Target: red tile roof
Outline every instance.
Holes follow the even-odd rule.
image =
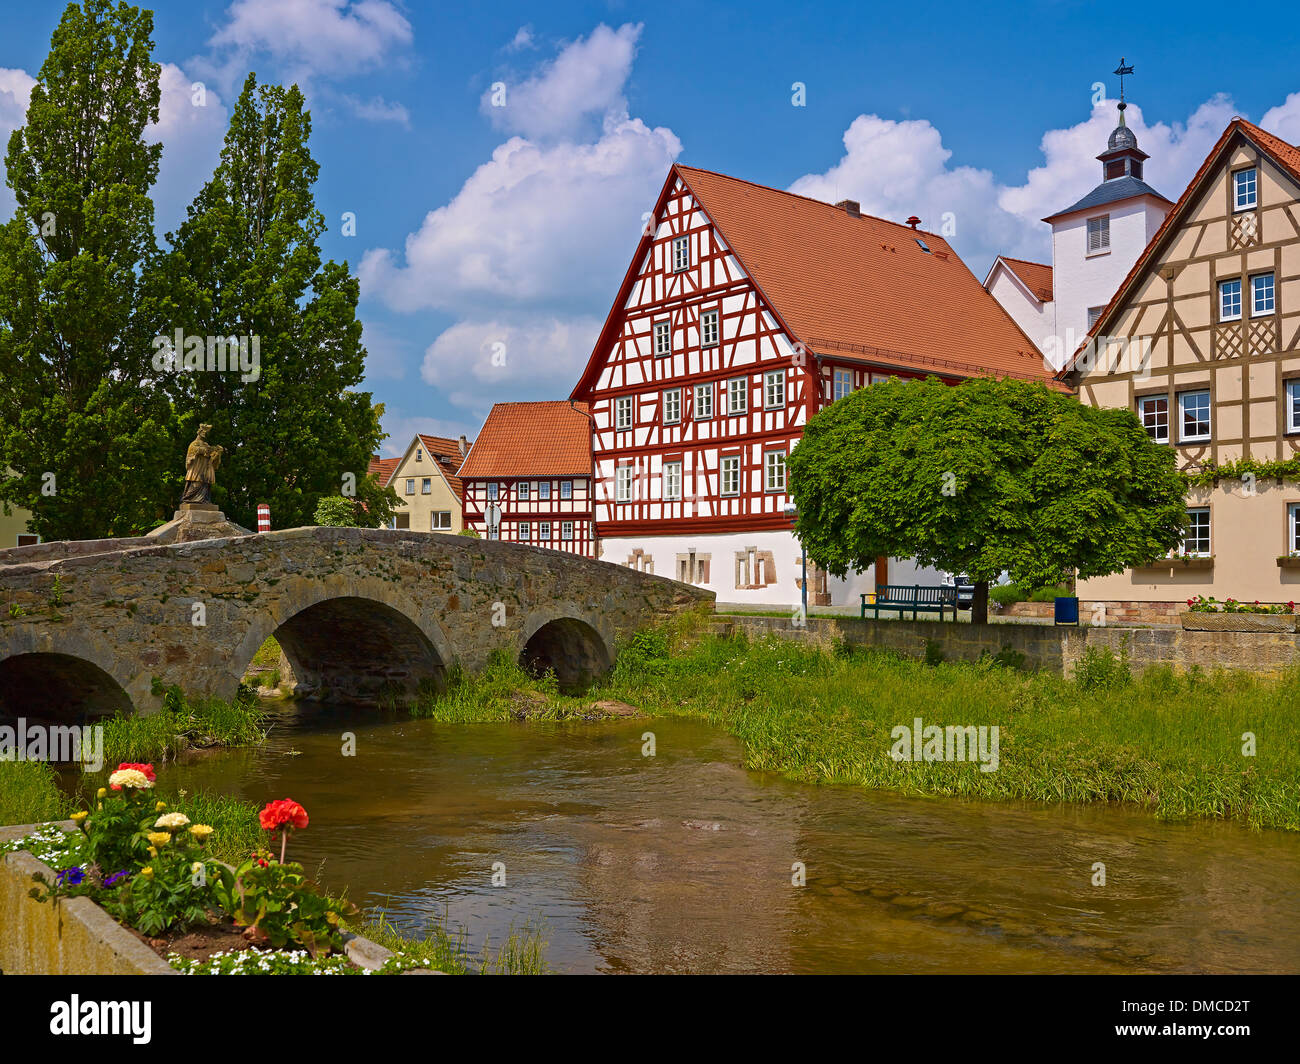
[[[814,352],[842,359],[955,376],[1003,375],[1050,381],[1051,371],[1035,346],[960,259],[942,236],[866,215],[852,216],[842,207],[700,169],[675,164],[669,174],[656,209],[659,214],[678,176],[717,228],[788,333]],[[651,238],[645,235],[574,396],[583,396],[590,389],[617,334],[619,317]]]
[[[463,460],[459,440],[422,434],[418,434],[426,452],[435,460],[442,470],[454,494],[463,501],[463,486],[457,472]]]
[[[493,477],[518,477],[546,475],[591,477],[592,471],[590,424],[585,403],[564,401],[498,403],[493,406],[473,446],[458,472],[462,479]]]
[[[999,260],[1011,270],[1040,302],[1051,302],[1053,298],[1053,279],[1052,266],[1005,256],[999,256]]]
[[[401,458],[389,458],[385,459],[375,455],[370,458],[367,474],[377,474],[380,486],[386,486],[393,473],[400,463]]]
[[[1300,181],[1300,149],[1240,117],[1234,117],[1166,217],[1076,351],[1056,375],[1063,380],[1070,374],[1077,359],[1109,325],[1119,307],[1143,272],[1182,220],[1196,197],[1203,182],[1219,163],[1237,134],[1253,142],[1260,151],[1271,158],[1295,180]]]

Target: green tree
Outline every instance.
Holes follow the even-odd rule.
[[[381,486],[376,476],[370,474],[358,482],[356,494],[350,497],[339,494],[321,497],[313,514],[312,524],[320,526],[379,528],[387,525],[400,501],[395,491]]]
[[[162,147],[145,143],[144,129],[159,116],[159,66],[151,60],[152,13],[106,0],[89,0],[65,8],[32,92],[25,123],[9,137],[6,176],[19,206],[0,232],[0,472],[0,501],[32,509],[34,530],[49,540],[130,534],[148,529],[164,514],[166,487],[160,475],[169,460],[166,399],[150,383],[150,334],[141,315],[140,268],[154,249],[152,187]]]
[[[1186,519],[1183,477],[1176,471],[1173,449],[1153,443],[1130,410],[1087,407],[1071,396],[1026,381],[977,379],[952,387],[932,378],[922,381],[893,380],[858,390],[815,415],[789,459],[791,490],[798,509],[797,532],[810,557],[836,576],[867,568],[877,556],[909,557],[947,571],[968,573],[976,585],[973,620],[987,622],[988,585],[1004,572],[1026,589],[1056,584],[1071,567],[1083,578],[1115,573],[1162,555],[1180,542]]]
[[[310,117],[297,86],[258,85],[250,73],[236,104],[216,171],[188,209],[187,217],[149,270],[151,309],[178,362],[168,370],[168,348],[160,347],[155,356],[176,409],[178,438],[187,439],[201,420],[213,424],[211,439],[228,449],[213,498],[233,520],[252,528],[258,502],[268,502],[277,528],[310,524],[321,497],[363,491],[369,458],[384,437],[370,394],[356,390],[363,377],[365,356],[356,309],[360,288],[345,264],[323,261],[317,242],[326,225],[311,192],[319,169],[309,150]],[[177,329],[185,348],[176,349]]]

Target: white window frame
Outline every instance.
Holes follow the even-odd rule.
[[[1239,321],[1242,317],[1243,301],[1243,286],[1240,278],[1228,278],[1218,282],[1219,308],[1219,322]],[[1231,293],[1235,293],[1235,300],[1229,300],[1224,298]],[[1235,303],[1235,310],[1229,309],[1229,302]]]
[[[1192,443],[1209,441],[1212,437],[1213,427],[1211,415],[1212,411],[1212,399],[1210,391],[1206,389],[1196,389],[1178,393],[1178,430],[1180,443]],[[1187,402],[1190,398],[1203,396],[1205,400],[1205,420],[1207,427],[1204,434],[1190,435],[1186,433],[1187,407]]]
[[[1211,512],[1209,507],[1193,507],[1187,509],[1188,524],[1187,533],[1191,533],[1192,515],[1204,515],[1205,543],[1205,548],[1193,550],[1189,548],[1189,535],[1185,533],[1181,546],[1182,553],[1191,555],[1195,557],[1209,557],[1212,553],[1212,541]]]
[[[571,500],[573,496],[573,482],[565,480],[560,482],[560,500]]]
[[[832,373],[832,400],[837,401],[847,396],[853,392],[853,370],[835,368]]]
[[[487,499],[490,501],[497,501],[499,497],[499,485],[495,482],[487,483]]]
[[[701,347],[706,348],[717,346],[719,342],[720,330],[720,313],[718,309],[704,310],[701,316]]]
[[[615,398],[615,423],[614,427],[616,431],[627,431],[633,429],[633,398],[629,396]]]
[[[664,357],[672,355],[672,336],[671,321],[666,319],[654,322],[653,327],[653,348],[655,357]]]
[[[719,486],[720,494],[725,497],[734,497],[740,495],[741,472],[741,456],[737,455],[721,456],[719,468]],[[728,487],[729,480],[732,486]]]
[[[713,418],[714,414],[715,386],[713,382],[695,385],[693,414],[694,420],[705,420]],[[707,406],[707,412],[701,413],[701,405]],[[706,397],[708,401],[704,404],[701,403],[701,397]]]
[[[433,495],[433,477],[420,477],[420,495]]]
[[[785,409],[786,403],[785,371],[781,369],[767,371],[764,376],[764,410],[770,410]]]
[[[415,496],[415,478],[406,478],[405,483],[405,495],[410,496]]]
[[[1300,378],[1284,380],[1284,417],[1285,433],[1300,433]]]
[[[560,522],[561,533],[560,537],[562,541],[572,541],[574,538],[574,523],[571,519]]]
[[[539,542],[549,542],[551,539],[551,534],[552,530],[550,521],[539,521],[539,536],[538,538]]]
[[[690,238],[687,234],[674,237],[672,241],[672,268],[674,273],[682,272],[690,268],[691,263],[690,244]]]
[[[1109,223],[1111,218],[1108,213],[1087,219],[1085,232],[1086,246],[1086,256],[1108,253],[1111,247]]]
[[[1234,212],[1255,209],[1258,203],[1258,167],[1249,167],[1233,172]]]
[[[786,489],[786,477],[785,452],[778,450],[765,450],[764,455],[764,483],[765,491],[771,493],[784,493]]]
[[[1156,443],[1170,443],[1170,407],[1167,392],[1159,394],[1145,395],[1137,397],[1137,412],[1138,418],[1150,438]],[[1163,435],[1160,434],[1160,428],[1158,424],[1148,424],[1146,414],[1146,406],[1163,400],[1165,404],[1164,417]],[[1153,421],[1159,418],[1158,412],[1153,414]]]
[[[517,486],[517,496],[519,501],[524,502],[531,501],[531,482],[519,482]]]
[[[1288,508],[1288,546],[1287,551],[1288,555],[1294,555],[1300,552],[1300,503],[1289,503]]]
[[[664,425],[673,424],[679,424],[682,419],[682,391],[680,387],[667,389],[662,392],[663,420]]]
[[[517,534],[519,542],[528,542],[531,538],[531,523],[527,521],[520,521],[517,527]]]
[[[632,501],[632,479],[633,469],[631,465],[616,466],[615,475],[615,501],[619,503],[628,503]]]
[[[680,460],[664,462],[662,469],[663,491],[663,500],[668,501],[680,501],[682,497],[682,464]]]
[[[733,417],[748,414],[749,381],[747,377],[728,378],[727,385],[727,415]],[[740,402],[738,407],[735,402],[738,398]]]
[[[550,481],[539,481],[537,487],[537,497],[539,501],[549,501],[551,497],[551,485]]]
[[[451,511],[431,511],[431,517],[430,531],[449,531],[452,527]],[[445,523],[439,520],[440,518],[445,519]]]
[[[1250,276],[1251,313],[1252,317],[1261,316],[1272,316],[1276,311],[1276,290],[1275,275],[1271,270]],[[1267,305],[1261,309],[1260,303],[1261,292],[1266,292]]]

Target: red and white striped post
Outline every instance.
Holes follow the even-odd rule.
[[[258,532],[262,533],[271,531],[270,509],[269,505],[265,503],[259,503],[257,508],[258,520]]]

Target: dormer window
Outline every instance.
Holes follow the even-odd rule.
[[[1109,214],[1087,219],[1087,254],[1095,254],[1105,252],[1110,249],[1109,221]]]
[[[1257,206],[1257,169],[1253,167],[1235,172],[1233,176],[1234,184],[1234,211],[1253,209]]]

